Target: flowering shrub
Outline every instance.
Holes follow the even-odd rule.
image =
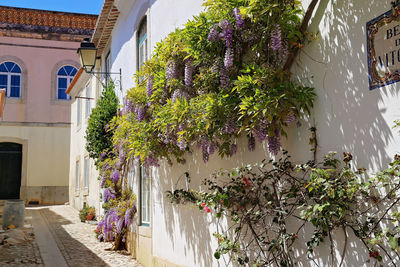
[[[303,116],[309,114],[315,95],[312,88],[301,86],[290,81],[288,72],[283,69],[284,64],[290,50],[304,40],[304,36],[298,31],[300,9],[297,1],[289,0],[248,1],[244,0],[219,0],[205,2],[207,10],[189,21],[183,29],[178,29],[157,45],[151,59],[146,62],[136,77],[137,85],[129,91],[120,116],[115,117],[111,127],[116,131],[113,138],[114,144],[122,146],[129,159],[138,158],[145,164],[157,167],[159,159],[167,159],[170,163],[173,158],[184,164],[184,154],[196,147],[201,148],[203,160],[208,162],[209,156],[217,152],[222,156],[233,156],[237,150],[237,138],[241,135],[247,135],[249,150],[254,150],[257,142],[267,141],[270,153],[276,156],[281,146],[281,137],[285,135],[285,127],[298,121]]]
[[[115,146],[112,154],[118,157],[103,159],[99,164],[100,174],[101,180],[100,184],[103,189],[103,199],[104,203],[103,208],[105,208],[106,213],[103,219],[99,223],[96,232],[97,237],[101,240],[108,242],[114,241],[114,249],[118,250],[125,249],[127,228],[132,224],[134,216],[136,213],[135,196],[127,184],[126,178],[127,164],[126,154],[119,146]]]
[[[179,189],[173,192],[167,192],[167,196],[175,203],[189,202],[197,205],[199,209],[218,218],[227,217],[229,222],[228,229],[218,227],[218,231],[214,234],[218,241],[218,247],[214,255],[218,259],[224,254],[229,254],[231,259],[241,264],[255,264],[251,266],[295,266],[294,250],[299,242],[305,242],[308,248],[307,253],[310,260],[315,249],[328,238],[331,245],[331,266],[341,266],[345,255],[348,231],[352,232],[362,241],[371,259],[383,262],[384,256],[396,266],[394,258],[399,257],[398,253],[400,246],[400,215],[398,211],[400,200],[400,156],[396,155],[389,168],[371,177],[367,177],[365,168],[354,170],[350,165],[352,158],[351,153],[345,153],[342,161],[337,160],[334,153],[327,155],[322,163],[315,165],[313,161],[300,165],[293,165],[288,155],[277,161],[264,162],[253,166],[246,166],[229,171],[222,171],[214,174],[213,178],[205,180],[207,190],[199,191]],[[340,264],[336,261],[331,233],[336,229],[344,231],[345,241]],[[313,233],[307,236],[307,231],[301,231],[310,225],[315,229]],[[299,239],[299,232],[306,233]]]

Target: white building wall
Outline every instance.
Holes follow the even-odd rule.
[[[393,121],[400,118],[400,108],[399,83],[370,91],[368,85],[368,78],[366,46],[366,23],[390,9],[390,4],[377,1],[368,2],[347,0],[337,1],[328,0],[319,2],[309,31],[319,32],[319,38],[306,46],[298,56],[293,66],[293,78],[303,84],[314,87],[318,96],[311,116],[300,128],[292,127],[288,129],[288,139],[283,140],[284,148],[290,151],[296,161],[305,162],[313,157],[308,144],[310,135],[309,126],[317,127],[318,149],[318,158],[330,151],[349,152],[353,154],[356,166],[369,168],[373,172],[386,167],[395,153],[400,153],[400,135],[397,130],[392,129]],[[212,235],[216,229],[212,214],[202,214],[196,207],[171,205],[164,192],[172,189],[186,170],[191,174],[190,188],[199,188],[202,180],[220,168],[230,168],[250,163],[258,162],[269,156],[266,144],[258,144],[255,152],[247,152],[247,141],[240,140],[238,154],[231,158],[221,159],[214,154],[206,165],[198,151],[187,157],[186,165],[175,164],[171,168],[166,162],[152,172],[152,253],[156,258],[182,266],[226,266],[222,260],[216,261],[213,256],[217,241]],[[125,1],[119,0],[116,4],[121,13],[112,35],[110,46],[114,72],[122,67],[124,96],[128,89],[134,85],[133,75],[136,70],[136,29],[144,14],[148,14],[148,30],[151,48],[171,31],[181,26],[190,18],[201,10],[201,0]],[[344,266],[354,266],[360,263],[367,267],[368,254],[358,242],[351,238]],[[317,260],[323,266],[329,266],[329,249],[327,243],[321,246],[322,251]],[[335,233],[337,252],[339,258],[344,243],[343,233]],[[298,252],[300,259],[305,253],[305,248],[301,246]],[[176,187],[186,187],[182,177]],[[306,8],[310,0],[303,0]]]

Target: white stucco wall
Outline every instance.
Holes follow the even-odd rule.
[[[385,167],[395,153],[400,153],[400,135],[397,130],[392,129],[393,121],[400,118],[400,108],[399,83],[370,91],[368,85],[368,78],[366,44],[366,22],[380,15],[390,9],[390,3],[343,0],[338,1],[323,0],[317,8],[309,30],[319,33],[319,38],[306,46],[298,56],[292,68],[293,78],[302,84],[314,87],[317,94],[317,98],[311,117],[300,128],[292,127],[288,129],[288,139],[283,140],[284,148],[290,151],[296,161],[303,162],[313,158],[308,143],[310,135],[309,126],[317,127],[318,149],[318,158],[330,151],[351,152],[358,166],[367,168],[374,172]],[[166,164],[152,170],[152,254],[156,257],[182,266],[224,266],[223,260],[216,261],[213,256],[217,241],[212,235],[216,230],[212,215],[200,213],[196,207],[171,205],[164,192],[175,188],[175,184],[186,170],[191,174],[191,188],[198,188],[202,180],[220,168],[230,168],[249,163],[258,162],[269,156],[266,144],[258,144],[255,152],[248,152],[246,140],[240,140],[238,153],[234,157],[222,160],[215,155],[211,156],[207,164],[203,163],[199,150],[187,157],[186,165],[175,164],[172,168]],[[128,89],[134,85],[133,74],[136,70],[136,28],[144,14],[148,14],[148,29],[151,48],[171,31],[185,23],[187,19],[201,10],[201,0],[153,1],[117,1],[116,3],[121,13],[109,44],[111,53],[113,71],[123,68],[123,91],[120,95],[121,99]],[[350,242],[344,266],[362,265],[367,266],[368,254],[350,235]],[[325,243],[317,260],[323,266],[329,265],[328,248]],[[343,234],[339,232],[334,235],[339,259],[343,243]],[[181,179],[177,187],[185,187],[184,178]],[[303,256],[305,248],[300,246],[299,257]],[[310,0],[303,0],[305,8],[309,4]]]
[[[81,209],[85,203],[90,206],[94,206],[98,215],[102,213],[100,198],[100,191],[101,193],[98,177],[99,173],[94,164],[93,160],[89,158],[89,183],[87,189],[84,185],[84,159],[89,156],[85,148],[86,144],[86,140],[85,137],[88,124],[88,119],[90,115],[86,117],[86,99],[75,98],[76,96],[81,97],[86,97],[86,85],[88,85],[90,89],[90,98],[94,98],[88,101],[90,105],[90,110],[95,107],[95,103],[98,97],[98,82],[96,78],[83,73],[77,81],[73,89],[70,93],[72,98],[71,102],[71,128],[70,132],[71,138],[69,164],[69,201],[71,206],[77,209]],[[80,162],[79,166],[80,170],[79,174],[79,188],[77,191],[76,180],[76,161]],[[81,101],[80,123],[78,123],[78,101]]]

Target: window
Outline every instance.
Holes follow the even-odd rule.
[[[84,188],[88,188],[89,184],[89,158],[87,155],[84,159]]]
[[[85,118],[88,118],[90,114],[90,107],[91,109],[90,104],[90,89],[89,82],[86,86],[86,93],[85,110]]]
[[[111,72],[111,61],[110,52],[108,52],[107,56],[106,54],[105,63],[105,75],[104,73],[105,77],[104,76],[106,83],[107,87],[108,86],[110,78],[109,74],[107,74]]]
[[[6,97],[13,98],[20,98],[21,96],[21,91],[22,73],[21,69],[16,63],[12,62],[3,62],[0,66],[0,89],[6,89]]]
[[[57,74],[57,99],[62,100],[70,100],[70,96],[66,95],[66,91],[72,81],[74,77],[77,72],[76,68],[72,66],[64,66],[59,69],[59,70]]]
[[[147,59],[148,56],[147,51],[148,42],[147,39],[147,21],[146,17],[144,17],[141,22],[139,26],[138,33],[137,47],[138,53],[138,68],[139,70]]]
[[[81,121],[81,100],[79,97],[77,100],[76,98],[77,104],[77,125],[80,125]]]
[[[150,226],[150,182],[149,169],[145,167],[142,165],[140,168],[140,202],[141,225],[148,226]]]
[[[79,187],[80,179],[79,180],[80,172],[80,165],[79,161],[76,161],[76,168],[75,172],[76,178],[76,185],[75,187],[76,191],[79,191],[80,185]]]

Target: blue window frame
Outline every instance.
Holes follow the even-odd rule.
[[[59,70],[57,74],[57,99],[62,100],[70,100],[70,96],[66,94],[66,91],[73,79],[77,72],[76,68],[72,66],[64,66],[59,69]]]
[[[6,89],[6,97],[13,98],[20,98],[21,96],[22,73],[21,69],[18,64],[17,64],[13,62],[4,62],[0,64],[0,89]]]

